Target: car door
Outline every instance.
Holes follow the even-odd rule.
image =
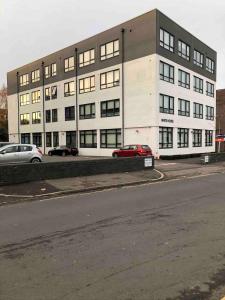
[[[18,161],[18,154],[17,149],[18,151],[18,146],[9,146],[5,148],[3,148],[0,152],[0,163],[14,163]]]
[[[26,145],[21,145],[19,146],[18,147],[18,161],[21,162],[30,162],[32,158],[33,153],[32,150],[33,149],[32,146]]]
[[[129,155],[129,146],[124,146],[124,147],[120,149],[119,156],[124,157],[130,156]]]

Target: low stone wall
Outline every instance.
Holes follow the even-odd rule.
[[[95,160],[56,162],[47,163],[6,165],[0,165],[0,185],[6,185],[34,181],[50,179],[54,179],[71,177],[86,176],[101,174],[127,172],[134,171],[138,171],[146,169],[154,169],[154,157],[135,157],[133,158],[101,159]]]
[[[222,153],[215,153],[203,154],[201,157],[201,161],[203,164],[207,164],[221,161],[225,161],[225,152],[220,152]]]

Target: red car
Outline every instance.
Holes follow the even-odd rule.
[[[152,155],[152,151],[150,147],[147,145],[142,145],[139,144],[135,145],[127,145],[122,148],[121,148],[117,150],[113,151],[112,156],[115,157],[125,157],[142,156],[150,156]]]

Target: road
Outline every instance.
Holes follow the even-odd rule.
[[[170,300],[218,300],[225,295],[225,204],[224,188],[225,174],[219,174],[197,178],[177,180],[146,185],[80,195],[73,195],[51,199],[0,207],[0,300]]]

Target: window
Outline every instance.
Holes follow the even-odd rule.
[[[33,112],[32,115],[32,124],[37,124],[41,123],[41,112],[39,111],[37,112]]]
[[[59,133],[57,132],[53,132],[53,147],[55,147],[59,146]]]
[[[20,106],[22,106],[30,104],[30,98],[28,93],[26,94],[20,95]]]
[[[32,83],[36,82],[40,80],[40,69],[36,69],[38,70],[32,71],[31,75],[31,79]]]
[[[31,99],[33,104],[36,103],[40,102],[40,90],[36,90],[38,91],[33,91],[31,94]]]
[[[88,65],[95,63],[95,49],[90,49],[92,50],[89,50],[79,54],[79,67],[81,68]]]
[[[89,76],[91,77],[87,77],[79,80],[79,93],[81,94],[90,92],[95,91],[95,76]]]
[[[190,46],[183,42],[179,40],[178,43],[178,55],[185,59],[189,61],[190,59]]]
[[[52,122],[57,122],[58,120],[58,110],[56,109],[52,109]]]
[[[100,130],[100,140],[101,142],[100,147],[103,148],[117,148],[121,147],[121,129],[106,129],[104,130]]]
[[[206,70],[209,71],[209,72],[214,74],[215,72],[215,62],[211,59],[207,57],[206,58]]]
[[[46,132],[46,147],[52,147],[52,133],[50,132]]]
[[[193,114],[194,118],[198,118],[203,119],[203,105],[198,103],[194,103],[194,105]]]
[[[22,125],[26,125],[30,123],[30,114],[28,113],[24,113],[26,114],[21,114],[20,117],[20,124]]]
[[[95,130],[87,130],[85,131],[80,131],[80,147],[83,148],[97,148],[97,131]]]
[[[203,93],[203,80],[195,76],[194,77],[194,91],[201,93]]]
[[[57,86],[52,86],[51,88],[49,87],[45,88],[45,99],[46,101],[52,99],[56,99],[57,97]]]
[[[213,131],[211,130],[205,130],[205,146],[213,146]]]
[[[51,70],[50,67],[51,66],[45,66],[45,78],[49,78],[51,75],[51,71],[49,70]]]
[[[42,145],[42,134],[40,133],[34,133],[32,134],[33,140],[33,145],[34,143],[37,147],[41,147]]]
[[[100,75],[100,88],[103,89],[109,88],[117,86],[119,86],[120,82],[120,70],[118,69],[119,70],[108,71],[110,72],[102,73]]]
[[[190,101],[182,99],[178,99],[178,115],[190,117]]]
[[[194,129],[193,132],[193,147],[201,147],[202,145],[202,130],[198,129]]]
[[[159,147],[160,149],[173,148],[173,128],[167,127],[159,127]]]
[[[74,70],[75,66],[75,61],[73,55],[72,57],[66,58],[64,61],[64,71],[66,72]]]
[[[169,95],[160,94],[160,111],[161,113],[174,114],[174,97],[168,96]]]
[[[9,146],[11,147],[7,147],[4,151],[3,149],[4,153],[13,153],[18,152],[18,146]]]
[[[50,123],[51,121],[51,110],[46,110],[45,113],[46,119],[46,123]]]
[[[75,107],[73,106],[69,106],[71,107],[65,107],[65,121],[68,121],[75,120]]]
[[[79,108],[79,119],[88,119],[95,118],[95,103],[89,103],[91,104],[80,105]]]
[[[206,119],[209,120],[214,120],[214,107],[206,106]]]
[[[54,63],[48,66],[45,66],[45,78],[48,78],[52,76],[52,77],[57,75],[57,68],[56,63]]]
[[[30,133],[22,133],[21,136],[21,143],[24,144],[30,144]]]
[[[51,87],[47,87],[46,89],[45,87],[45,99],[46,101],[51,99],[50,88]]]
[[[168,64],[161,61],[160,62],[160,79],[171,83],[174,83],[174,67]]]
[[[189,147],[189,129],[185,128],[178,128],[178,148],[185,148]]]
[[[57,74],[57,70],[56,63],[52,63],[54,64],[51,64],[51,76],[56,76]]]
[[[51,89],[51,95],[52,99],[56,99],[57,97],[57,86],[52,86]]]
[[[174,52],[174,36],[168,32],[161,28],[160,29],[160,46],[161,46],[166,49],[172,52]]]
[[[190,74],[186,72],[179,69],[178,72],[178,85],[185,88],[190,89]]]
[[[32,151],[32,146],[28,146],[24,145],[25,146],[18,146],[18,152],[25,152]]]
[[[23,74],[25,75],[21,75],[20,78],[20,86],[24,86],[29,84],[29,74]]]
[[[64,84],[64,97],[66,97],[71,96],[75,94],[75,82],[73,81],[65,83]]]
[[[66,146],[69,147],[75,147],[76,145],[76,131],[67,131],[66,134]]]
[[[119,55],[119,40],[114,40],[116,41],[109,42],[103,45],[101,45],[101,60],[105,60]]]
[[[114,99],[116,100],[102,101],[101,104],[101,117],[108,117],[119,116],[120,114],[120,100],[118,99]]]
[[[206,95],[211,96],[209,97],[214,97],[214,84],[209,83],[211,82],[206,82]]]
[[[204,57],[202,53],[196,50],[194,50],[194,54],[193,63],[202,68],[203,68],[203,61]]]

